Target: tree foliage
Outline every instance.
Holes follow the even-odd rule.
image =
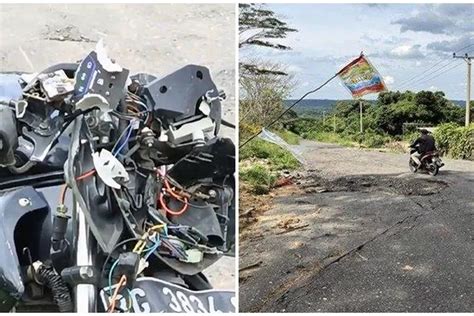
[[[293,76],[281,76],[270,73],[260,74],[240,78],[240,102],[239,106],[240,128],[241,136],[246,137],[260,127],[264,126],[269,123],[278,115],[284,111],[284,101],[289,95],[294,86]],[[284,66],[267,63],[262,65],[271,70],[277,72],[284,70]],[[293,111],[287,115],[296,115]]]
[[[287,23],[278,18],[274,12],[266,8],[265,4],[239,4],[239,48],[252,47],[265,47],[280,50],[287,50],[292,49],[288,46],[280,43],[276,40],[285,38],[290,32],[296,32],[296,29],[289,27]],[[260,74],[269,74],[284,75],[287,73],[266,68],[261,65],[246,61],[248,62],[240,62],[239,65],[241,75]]]
[[[327,118],[336,115],[336,133],[343,139],[365,144],[370,147],[375,146],[381,146],[390,139],[403,139],[414,131],[405,127],[428,126],[435,126],[450,122],[457,126],[463,123],[464,117],[464,109],[447,100],[443,92],[421,91],[417,93],[409,91],[397,92],[385,92],[380,94],[375,102],[363,101],[363,112],[364,134],[359,134],[359,100],[350,100],[338,101],[333,108],[332,113],[327,114]],[[328,133],[334,133],[333,119],[327,119],[324,125],[320,116],[311,120],[301,118],[290,126],[290,130],[302,136],[319,140],[323,137],[328,137]]]

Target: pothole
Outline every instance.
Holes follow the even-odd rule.
[[[353,192],[357,191],[361,192],[384,191],[407,196],[413,195],[422,196],[436,194],[448,187],[448,183],[444,181],[435,179],[413,178],[389,176],[385,175],[358,175],[342,177],[331,179],[324,178],[315,173],[309,173],[300,183],[301,187],[308,193],[338,192],[342,191]]]

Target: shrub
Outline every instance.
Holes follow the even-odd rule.
[[[267,194],[270,190],[276,181],[276,177],[270,170],[265,167],[261,165],[256,165],[240,171],[240,179],[249,183],[252,191],[256,194]]]
[[[435,131],[434,136],[437,142],[437,146],[442,155],[443,154],[456,159],[470,159],[474,158],[474,123],[467,127],[462,127],[454,123],[441,124]]]
[[[363,135],[362,139],[362,143],[366,146],[370,148],[376,148],[383,147],[386,143],[390,141],[390,137],[387,136],[382,134],[377,134],[373,132],[368,132]]]
[[[256,138],[250,142],[240,150],[240,160],[251,158],[268,159],[270,166],[271,170],[292,170],[297,168],[301,165],[296,158],[288,151],[274,144],[265,141],[261,139]]]

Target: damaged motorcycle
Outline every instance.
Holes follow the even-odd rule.
[[[143,73],[132,74],[106,55],[102,41],[80,62],[56,64],[35,74],[9,72],[0,74],[0,283],[0,311],[101,312],[236,312],[235,290],[215,290],[202,272],[224,255],[233,255],[235,236],[235,147],[232,140],[218,136],[222,124],[221,107],[225,94],[216,87],[206,66],[188,65],[164,77]]]

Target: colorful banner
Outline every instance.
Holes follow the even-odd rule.
[[[375,68],[371,64],[365,56],[362,54],[338,72],[338,75],[347,89],[348,89],[354,98],[359,98],[366,94],[375,93],[388,90],[387,89],[381,76]]]

